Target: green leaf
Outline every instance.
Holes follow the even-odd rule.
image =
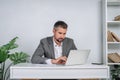
[[[17,46],[19,45],[15,44],[16,40],[18,37],[13,38],[11,41],[8,41],[10,42],[0,47],[0,63],[4,62],[4,60],[5,62],[8,57],[9,50],[19,47]]]
[[[4,60],[5,62],[8,57],[7,51],[2,49],[0,49],[0,63],[4,62]]]
[[[14,38],[10,41],[8,41],[10,42],[6,44],[1,47],[1,49],[3,49],[10,50],[18,47],[18,45],[14,43],[17,41],[15,40],[19,37],[16,37]]]
[[[11,53],[9,59],[15,64],[27,62],[27,58],[30,56],[23,52],[16,52],[12,54]]]

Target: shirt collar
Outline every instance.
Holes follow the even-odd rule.
[[[54,37],[53,40],[54,47],[60,47],[64,44],[63,43],[62,41],[60,46],[56,44],[55,40],[54,42]]]

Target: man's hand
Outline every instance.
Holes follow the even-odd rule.
[[[67,57],[65,56],[63,56],[56,59],[53,59],[51,60],[52,64],[65,64],[67,60]]]

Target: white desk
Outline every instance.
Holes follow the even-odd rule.
[[[28,79],[73,79],[88,78],[107,78],[105,79],[109,78],[109,67],[105,65],[93,65],[89,64],[83,65],[67,66],[53,65],[39,64],[23,63],[21,64],[20,64],[13,66],[10,67],[10,78],[13,79],[22,79],[22,78],[26,79],[30,78]]]

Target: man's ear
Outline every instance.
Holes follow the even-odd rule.
[[[55,31],[57,30],[53,29],[53,33],[55,33]]]

